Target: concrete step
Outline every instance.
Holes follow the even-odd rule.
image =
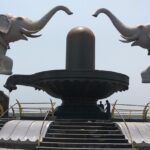
[[[128,140],[124,139],[118,139],[114,138],[116,139],[108,138],[60,138],[56,137],[58,138],[52,137],[46,137],[42,139],[44,140],[42,141],[47,142],[49,141],[54,142],[66,142],[71,143],[69,142],[74,143],[128,143]]]
[[[92,129],[107,130],[107,129],[112,130],[116,130],[119,128],[116,126],[112,126],[114,127],[108,126],[87,126],[81,125],[83,126],[79,125],[51,125],[49,129],[90,129],[88,130]]]
[[[13,119],[14,118],[0,118],[0,131],[5,124],[7,122]]]
[[[54,122],[54,125],[76,125],[89,126],[112,126],[110,127],[116,126],[114,123],[110,122],[90,122],[92,121],[88,122],[61,122],[58,121]]]
[[[89,121],[94,122],[112,122],[112,120],[102,120],[94,119],[90,118],[92,119],[55,119],[55,121],[64,122],[91,122]]]
[[[46,136],[49,137],[60,137],[64,138],[62,137],[67,138],[124,138],[126,137],[122,134],[77,134],[65,133],[61,134],[63,133],[47,133]]]
[[[4,127],[2,126],[6,123],[0,123],[0,127]]]
[[[41,142],[40,144],[41,146],[54,147],[67,147],[78,148],[76,147],[83,148],[88,148],[86,147],[91,148],[131,148],[131,145],[127,143],[74,143],[58,142]]]
[[[116,124],[110,121],[95,120],[79,119],[58,119],[52,123],[47,132],[46,137],[43,138],[43,142],[40,143],[40,147],[37,147],[37,149],[42,150],[93,150],[131,150],[131,146],[125,138],[121,131]]]
[[[121,134],[121,131],[119,130],[97,130],[93,129],[93,130],[79,129],[51,129],[47,132],[50,133],[73,133],[86,134],[90,134],[94,133],[99,134]]]
[[[0,118],[0,121],[7,121],[15,119],[16,118],[10,117],[6,118]]]
[[[135,150],[137,149],[127,148],[75,148],[61,147],[49,147],[39,146],[41,147],[37,147],[36,149],[41,150]]]

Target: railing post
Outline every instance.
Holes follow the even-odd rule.
[[[112,106],[112,118],[114,118],[114,114],[116,105],[118,100],[117,99],[114,103],[113,105],[112,103],[113,108]]]
[[[2,105],[0,103],[0,116],[1,118],[4,112],[4,109]]]
[[[131,112],[133,111],[129,110],[129,114],[128,119],[131,119]]]
[[[40,107],[40,114],[42,118],[42,109]]]
[[[20,117],[21,118],[23,110],[23,109],[20,102],[16,99],[16,101],[18,105],[19,109],[19,113]]]
[[[144,106],[143,113],[143,120],[147,121],[147,114],[149,109],[148,109],[150,102],[149,102]]]
[[[15,111],[13,107],[11,108],[12,110],[13,117],[15,117]]]
[[[54,111],[55,113],[54,105],[55,105],[52,101],[52,99],[50,99],[51,106],[52,114],[52,120],[54,120]]]

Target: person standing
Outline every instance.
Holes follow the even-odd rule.
[[[111,111],[110,113],[111,106],[108,100],[106,100],[106,107],[105,109],[108,119],[112,118],[111,117]]]
[[[100,109],[103,113],[104,111],[104,104],[103,106],[102,101],[100,101],[99,106]]]

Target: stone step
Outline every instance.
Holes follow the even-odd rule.
[[[0,123],[4,124],[5,123],[9,121],[10,120],[0,120]]]
[[[10,117],[6,118],[0,118],[0,121],[7,121],[15,119],[16,118]]]
[[[61,133],[47,133],[46,136],[49,137],[58,137],[73,138],[124,138],[126,137],[122,134],[74,134],[66,133],[68,134],[64,133],[63,134]]]
[[[104,130],[108,129],[111,130],[115,130],[119,128],[116,126],[110,127],[112,126],[87,126],[81,125],[83,126],[79,125],[51,125],[49,129],[99,129]]]
[[[104,120],[90,119],[55,119],[55,121],[64,122],[106,122],[104,123],[108,122],[112,122],[112,120]]]
[[[37,147],[36,149],[41,150],[135,150],[137,149],[127,148],[75,148],[61,147],[49,147],[39,146],[41,147]]]
[[[116,139],[108,138],[62,138],[48,137],[44,137],[43,140],[45,142],[51,141],[52,142],[66,142],[70,143],[68,142],[77,143],[128,143],[128,140],[124,139],[118,139],[114,138]]]
[[[40,144],[41,146],[54,147],[67,147],[78,148],[76,147],[83,148],[131,148],[131,144],[125,143],[74,143],[58,142],[41,142]]]
[[[3,127],[5,123],[0,123],[0,127]]]
[[[110,127],[116,126],[115,123],[109,122],[90,122],[92,121],[88,122],[62,122],[56,121],[55,120],[54,125],[77,125],[90,126],[112,126]]]
[[[79,129],[51,129],[47,132],[50,133],[73,133],[86,134],[90,134],[94,133],[99,134],[121,134],[121,131],[119,130],[97,130],[93,129],[93,130]]]
[[[5,124],[7,122],[13,119],[14,118],[0,118],[0,131]]]

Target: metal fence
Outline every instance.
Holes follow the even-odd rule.
[[[149,112],[150,105],[149,107],[150,102],[146,103],[145,105],[141,105],[127,104],[120,104],[116,102],[118,102],[117,99],[113,105],[112,103],[112,118],[116,119],[120,118],[120,117],[116,111],[117,109],[121,115],[121,117],[122,115],[124,119],[136,119],[145,121],[149,121],[150,119],[150,110]]]
[[[32,102],[24,103],[20,102],[17,100],[16,99],[16,103],[9,107],[8,110],[7,110],[1,114],[1,118],[2,117],[4,116],[6,112],[9,112],[9,117],[19,118],[26,117],[33,117],[31,116],[38,117],[42,117],[44,118],[48,111],[48,115],[53,117],[54,115],[55,107],[55,103],[50,100],[50,102]]]

